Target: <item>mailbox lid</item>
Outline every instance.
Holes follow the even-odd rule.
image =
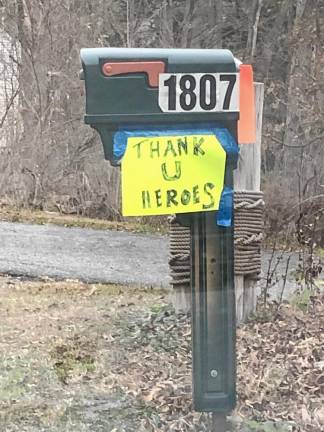
[[[122,61],[151,60],[165,60],[169,63],[167,71],[172,72],[200,72],[202,65],[209,65],[212,67],[205,72],[232,72],[236,71],[235,60],[231,51],[224,49],[186,49],[174,48],[170,49],[148,48],[83,48],[81,51],[81,59],[85,66],[97,66],[101,60],[118,60]]]
[[[227,119],[238,119],[238,113],[229,112],[179,113],[163,113],[158,104],[158,87],[150,85],[149,78],[145,72],[130,72],[106,77],[103,72],[103,65],[108,62],[115,63],[152,63],[157,62],[165,64],[165,73],[237,73],[237,67],[235,59],[230,50],[216,49],[157,49],[125,48],[87,48],[81,50],[81,56],[86,88],[86,114],[85,119],[86,123],[119,123],[173,121],[183,121],[220,120],[226,115]]]

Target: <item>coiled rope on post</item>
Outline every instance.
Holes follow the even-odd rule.
[[[263,218],[264,208],[263,193],[254,191],[234,191],[234,269],[235,275],[248,275],[258,277],[261,270],[261,244],[263,236]]]
[[[176,217],[173,215],[168,217],[169,227],[169,248],[170,252],[169,261],[169,265],[171,272],[171,284],[175,287],[190,285],[190,249],[191,239],[190,228],[182,226],[176,222]]]
[[[234,191],[234,271],[235,275],[249,275],[257,278],[261,270],[261,240],[262,242],[264,204],[262,192],[248,191]],[[190,228],[182,226],[177,222],[175,216],[169,216],[169,238],[170,250],[169,265],[171,273],[171,284],[175,287],[190,285],[190,251],[191,239]]]

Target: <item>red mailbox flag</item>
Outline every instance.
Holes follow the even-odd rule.
[[[240,98],[239,102],[240,112],[240,117],[238,123],[238,144],[252,144],[256,142],[256,125],[255,102],[254,98],[253,75],[252,65],[248,65],[240,64]]]
[[[143,72],[147,74],[148,78],[149,85],[152,87],[158,87],[159,83],[159,74],[165,72],[166,64],[162,61],[146,61],[116,62],[114,61],[105,63],[102,67],[103,74],[106,76],[113,76],[123,74],[130,74],[134,73]]]

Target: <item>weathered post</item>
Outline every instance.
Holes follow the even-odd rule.
[[[254,87],[256,114],[256,138],[255,142],[240,146],[238,165],[234,173],[234,189],[238,194],[243,192],[243,198],[250,192],[252,192],[251,196],[257,200],[262,199],[262,195],[260,191],[261,183],[261,144],[262,122],[264,87],[263,83],[254,83]],[[237,262],[235,268],[236,317],[239,324],[246,319],[250,313],[254,311],[256,306],[256,298],[257,292],[258,276],[261,271],[261,259],[257,263],[249,274],[249,266],[251,262],[251,255],[244,263],[244,253],[240,270],[238,268],[239,262]],[[255,215],[251,219],[253,223],[263,222],[259,215]],[[259,236],[259,240],[255,244],[257,248],[261,248],[261,240]],[[236,259],[239,261],[239,253],[236,247]]]
[[[241,145],[237,169],[234,172],[234,205],[245,197],[244,193],[250,191],[255,200],[263,196],[260,191],[261,161],[261,143],[263,100],[263,83],[254,83],[256,118],[256,139],[255,143]],[[187,241],[190,234],[190,227],[180,227],[175,218],[173,216],[170,225],[170,251],[171,253],[170,264],[174,294],[174,304],[176,312],[190,312],[191,306],[190,269],[180,264],[185,262],[190,254],[190,242]],[[251,257],[246,257],[238,251],[239,246],[235,246],[235,256],[236,262],[234,267],[235,277],[236,309],[236,314],[237,322],[240,323],[246,319],[250,313],[254,311],[256,306],[256,301],[258,278],[261,271],[261,254],[260,260],[251,266]],[[260,214],[253,215],[257,225],[260,221]],[[234,229],[239,230],[239,218],[238,216]],[[261,248],[261,239],[256,242]],[[234,207],[234,216],[236,212]]]

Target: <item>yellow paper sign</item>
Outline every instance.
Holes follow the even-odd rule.
[[[122,212],[124,216],[160,215],[165,214],[194,212],[218,210],[221,193],[223,188],[226,158],[226,152],[214,135],[181,135],[177,136],[135,137],[128,138],[126,151],[122,161]]]

